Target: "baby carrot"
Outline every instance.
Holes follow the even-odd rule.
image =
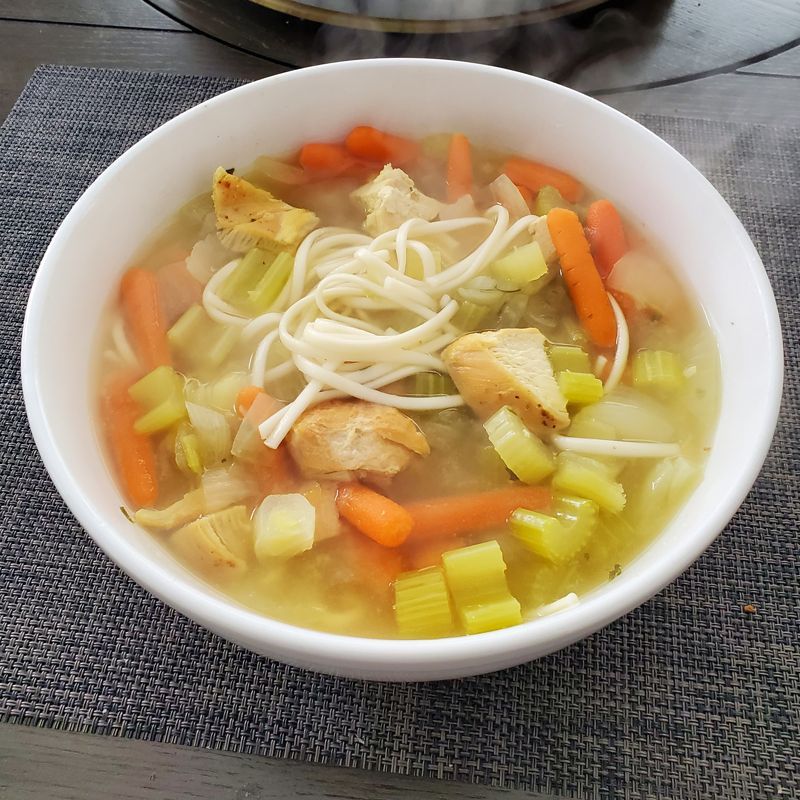
[[[578,316],[593,343],[598,346],[609,348],[615,345],[617,331],[616,319],[601,278],[591,254],[588,242],[579,218],[573,211],[555,207],[547,215],[548,228],[559,258],[563,277]]]
[[[413,527],[410,541],[439,537],[449,537],[503,525],[513,511],[521,507],[536,510],[543,510],[549,507],[551,499],[550,489],[538,486],[520,486],[487,491],[474,494],[437,498],[406,504],[405,508],[413,520]]]
[[[336,502],[339,513],[358,530],[385,547],[397,547],[405,541],[411,531],[413,523],[411,516],[403,507],[390,499],[361,484],[353,482],[341,485],[338,490]]]
[[[158,496],[155,455],[151,440],[145,435],[135,432],[134,424],[141,412],[134,400],[128,395],[128,388],[136,380],[136,375],[123,373],[111,376],[101,395],[101,411],[113,459],[116,465],[126,496],[138,507],[153,506]]]
[[[583,194],[583,186],[574,178],[570,175],[547,165],[516,157],[507,160],[502,170],[514,183],[525,187],[535,193],[545,186],[552,186],[558,190],[564,198],[570,202],[577,202]]]
[[[157,276],[152,272],[137,268],[132,268],[123,276],[120,287],[121,309],[127,329],[130,333],[136,353],[145,369],[149,371],[161,365],[171,365],[171,357],[166,333],[167,328],[161,303]]]
[[[253,385],[248,385],[239,390],[236,397],[235,407],[239,416],[244,417],[247,412],[251,407],[258,396],[263,392],[263,388]]]
[[[628,252],[628,245],[622,221],[613,203],[605,198],[594,202],[588,208],[586,218],[586,233],[599,274],[605,279],[609,274],[618,260]]]
[[[352,156],[381,164],[391,163],[394,167],[401,167],[415,161],[419,155],[420,149],[419,144],[411,140],[381,131],[371,126],[357,126],[346,136],[345,147]]]
[[[456,132],[451,138],[448,152],[447,175],[446,179],[448,202],[454,202],[464,195],[471,194],[473,187],[473,171],[470,142],[466,136]]]
[[[355,164],[355,160],[343,145],[324,143],[308,143],[301,148],[299,156],[299,164],[310,173],[332,177],[342,174]]]

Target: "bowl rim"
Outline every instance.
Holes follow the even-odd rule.
[[[53,237],[42,258],[29,295],[22,335],[21,372],[25,406],[34,439],[54,485],[80,524],[111,559],[134,580],[171,607],[222,636],[300,666],[323,664],[322,670],[347,675],[359,670],[402,674],[405,670],[436,671],[452,677],[486,671],[479,663],[494,654],[501,667],[556,650],[598,630],[647,601],[688,568],[719,535],[747,495],[763,464],[777,423],[783,385],[783,348],[780,324],[772,289],[762,262],[742,224],[716,189],[692,164],[665,141],[633,119],[591,97],[543,79],[492,66],[439,59],[381,58],[330,63],[270,76],[224,92],[177,115],[134,144],[100,174],[74,204]],[[754,445],[743,458],[742,467],[720,498],[715,510],[698,525],[668,562],[647,564],[634,575],[625,573],[605,589],[601,603],[590,597],[576,607],[514,627],[475,635],[426,640],[367,638],[321,632],[268,618],[181,580],[119,536],[87,498],[68,468],[68,460],[51,438],[51,424],[37,388],[40,332],[46,322],[42,312],[50,275],[56,267],[58,251],[68,243],[75,223],[122,167],[163,137],[170,136],[174,126],[190,121],[210,105],[227,102],[230,97],[257,96],[265,87],[284,82],[305,81],[320,73],[421,68],[444,73],[496,74],[505,81],[517,81],[591,105],[594,113],[613,118],[618,125],[633,129],[694,174],[702,186],[705,201],[724,213],[758,290],[759,311],[770,347],[765,366],[767,380],[755,429],[750,435]]]

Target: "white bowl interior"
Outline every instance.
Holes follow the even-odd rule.
[[[49,247],[32,291],[23,343],[23,381],[32,430],[55,484],[80,521],[112,558],[155,594],[212,629],[251,648],[300,665],[359,677],[418,679],[456,676],[499,668],[547,653],[587,634],[641,603],[682,571],[708,545],[738,507],[763,461],[774,427],[780,397],[782,352],[774,299],[756,251],[730,209],[701,175],[660,139],[605,106],[554,84],[494,68],[440,61],[346,62],[269,78],[202,104],[147,137],[107,170],[77,203]],[[361,121],[412,135],[462,129],[474,138],[567,169],[614,200],[654,239],[702,303],[718,339],[723,374],[722,409],[704,483],[664,532],[618,579],[593,593],[581,605],[554,618],[482,636],[423,643],[347,639],[303,630],[259,617],[225,600],[169,557],[153,537],[126,522],[119,510],[124,501],[106,467],[95,431],[92,361],[102,312],[137,247],[181,204],[210,185],[210,174],[218,165],[244,167],[261,153],[282,153],[310,139],[337,139]],[[761,387],[759,405],[753,405],[753,386]]]

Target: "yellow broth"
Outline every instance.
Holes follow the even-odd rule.
[[[602,511],[599,524],[586,546],[566,564],[557,566],[523,548],[504,525],[434,542],[408,542],[395,550],[382,547],[345,523],[340,535],[316,543],[310,550],[291,558],[260,562],[251,556],[244,571],[233,573],[213,568],[198,570],[204,579],[233,600],[265,616],[307,628],[357,636],[396,638],[392,584],[398,573],[438,563],[441,551],[495,538],[500,544],[506,564],[509,589],[522,605],[523,617],[535,616],[537,609],[572,592],[580,596],[616,576],[657,536],[685,499],[685,492],[666,503],[653,501],[654,488],[646,480],[653,460],[621,460],[619,476],[627,497],[626,507],[618,516]],[[677,433],[682,454],[696,469],[699,480],[718,412],[719,372],[715,340],[699,306],[687,291],[680,312],[667,319],[642,317],[631,323],[631,357],[640,349],[666,349],[680,356],[687,377],[680,391],[656,396],[661,410]],[[431,455],[414,458],[410,467],[379,489],[400,504],[431,497],[453,496],[518,484],[490,444],[481,423],[467,407],[410,414],[429,440]],[[296,187],[272,182],[256,166],[244,175],[290,204],[317,212],[321,224],[359,229],[364,216],[347,198],[363,182],[355,178],[334,178]],[[131,265],[155,271],[185,258],[197,240],[209,230],[210,196],[206,194],[187,203],[147,242]],[[586,338],[558,273],[545,288],[528,300],[517,327],[538,327],[551,343],[580,344],[594,357],[597,353]],[[175,430],[169,430],[154,437],[159,487],[158,507],[167,506],[198,486],[198,477],[179,471],[175,461]],[[440,199],[444,198],[444,157],[427,157],[408,172],[422,190]],[[248,372],[254,348],[239,344],[217,370],[184,374],[203,383],[234,372]],[[111,327],[121,325],[119,308],[114,308],[104,329],[98,358],[99,385],[116,367]],[[473,151],[476,185],[483,186],[496,176],[503,158],[495,152]],[[290,401],[302,386],[287,380],[267,387],[277,398]],[[631,247],[659,258],[630,222],[625,226]],[[179,560],[186,561],[174,548],[172,532],[152,532]],[[486,190],[479,188],[475,194],[480,208],[490,203]],[[309,483],[296,475],[295,488],[301,492]],[[251,512],[263,498],[258,494],[247,503]],[[630,365],[622,380],[623,387],[631,382]],[[582,213],[592,198],[586,196],[577,210]],[[238,419],[232,407],[228,409],[233,426]],[[435,137],[427,152],[436,152]]]

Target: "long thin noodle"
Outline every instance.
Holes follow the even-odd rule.
[[[250,373],[253,384],[261,385],[297,374],[306,384],[296,398],[260,425],[259,430],[269,447],[277,447],[302,413],[311,406],[333,397],[349,396],[408,410],[434,410],[462,405],[461,395],[405,397],[383,389],[399,380],[426,371],[446,371],[438,353],[462,332],[450,322],[460,307],[456,293],[523,235],[530,232],[539,218],[530,214],[512,222],[505,207],[496,204],[483,215],[433,221],[411,219],[375,238],[343,228],[320,228],[307,235],[296,250],[291,277],[268,313],[250,319],[219,297],[219,289],[240,261],[231,261],[212,276],[203,292],[203,305],[211,317],[220,323],[241,327],[244,342],[255,341]],[[468,253],[450,234],[468,231],[479,240]],[[412,253],[422,270],[409,275],[409,258]]]

